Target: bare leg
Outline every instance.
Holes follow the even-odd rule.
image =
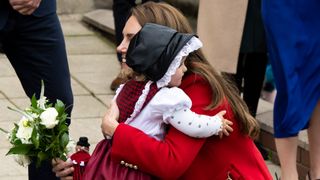
[[[319,100],[313,112],[309,125],[308,132],[309,143],[310,163],[310,168],[311,166],[310,173],[311,179],[320,179],[320,130],[319,132],[320,126],[320,102]]]
[[[298,137],[296,136],[297,137],[281,138],[277,138],[275,139],[276,145],[277,150],[280,161],[281,167],[281,180],[298,180],[298,175],[296,165],[297,146],[298,142]]]

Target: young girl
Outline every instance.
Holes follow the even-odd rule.
[[[201,41],[192,34],[179,33],[175,30],[168,27],[156,24],[148,23],[132,38],[126,56],[126,63],[134,72],[133,79],[120,86],[116,93],[114,100],[118,106],[120,114],[118,121],[135,127],[158,140],[162,140],[165,133],[165,124],[169,123],[177,129],[186,134],[193,137],[207,137],[224,133],[225,135],[229,135],[228,131],[232,131],[232,122],[227,120],[222,117],[225,111],[222,111],[213,117],[204,115],[199,115],[191,112],[190,108],[192,104],[190,98],[180,89],[176,87],[180,85],[183,76],[187,69],[184,64],[185,57],[202,46]],[[135,170],[139,167],[123,161],[119,164],[114,163],[110,157],[110,152],[111,144],[104,141],[98,144],[88,164],[83,179],[150,179],[151,175]]]
[[[114,98],[119,108],[120,112],[119,122],[123,122],[139,129],[143,131],[147,134],[159,140],[163,139],[165,128],[164,124],[170,124],[182,132],[193,137],[208,137],[214,135],[221,134],[223,129],[226,135],[228,135],[228,130],[232,130],[229,125],[231,122],[223,118],[224,110],[213,117],[209,116],[194,114],[190,109],[192,104],[190,98],[178,87],[181,83],[181,79],[187,69],[184,63],[186,57],[190,53],[198,49],[202,46],[200,40],[193,35],[189,34],[178,33],[174,30],[168,27],[150,23],[147,23],[136,36],[134,36],[126,54],[126,64],[134,71],[133,79],[122,85],[118,89]],[[161,40],[153,38],[158,36]],[[182,123],[181,119],[185,120]]]

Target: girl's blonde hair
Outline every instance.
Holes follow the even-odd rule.
[[[187,57],[186,64],[188,71],[198,74],[202,77],[208,81],[212,90],[212,96],[211,103],[206,107],[207,111],[216,107],[226,98],[229,103],[234,114],[235,118],[239,120],[241,132],[248,135],[253,138],[257,137],[259,133],[259,125],[255,118],[250,115],[248,108],[244,102],[238,94],[238,91],[233,84],[219,74],[209,63],[205,58],[201,50],[201,49],[192,53]],[[170,27],[182,33],[194,33],[187,19],[183,15],[180,11],[168,4],[162,3],[147,2],[133,8],[130,15],[134,16],[142,27],[145,23],[154,23]]]

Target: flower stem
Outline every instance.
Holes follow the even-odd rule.
[[[31,116],[27,113],[19,109],[14,109],[10,107],[6,107],[11,110],[19,113],[27,118],[27,119],[32,120],[33,120],[32,116]]]

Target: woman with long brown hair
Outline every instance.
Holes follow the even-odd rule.
[[[204,139],[198,139],[189,137],[170,126],[166,135],[163,141],[158,141],[152,138],[135,128],[122,123],[117,122],[118,114],[118,110],[114,103],[104,118],[101,127],[104,135],[113,136],[111,155],[113,161],[126,167],[142,171],[162,179],[207,179],[224,180],[228,178],[237,179],[272,179],[261,155],[255,146],[252,139],[258,135],[259,131],[258,122],[249,114],[248,109],[231,85],[222,78],[207,61],[202,54],[200,49],[187,57],[186,64],[188,69],[187,73],[183,78],[180,88],[189,96],[192,101],[192,111],[200,114],[213,115],[222,110],[227,110],[225,117],[233,122],[233,132],[227,137],[220,139],[217,137],[212,137]],[[146,23],[152,23],[159,24],[173,28],[182,33],[193,33],[186,19],[180,12],[170,5],[162,3],[154,3],[150,2],[133,8],[130,16],[123,31],[124,39],[117,49],[121,53],[125,55],[131,39],[141,28]],[[54,170],[58,176],[62,177],[71,171],[67,168],[67,163],[60,162],[56,164]]]

